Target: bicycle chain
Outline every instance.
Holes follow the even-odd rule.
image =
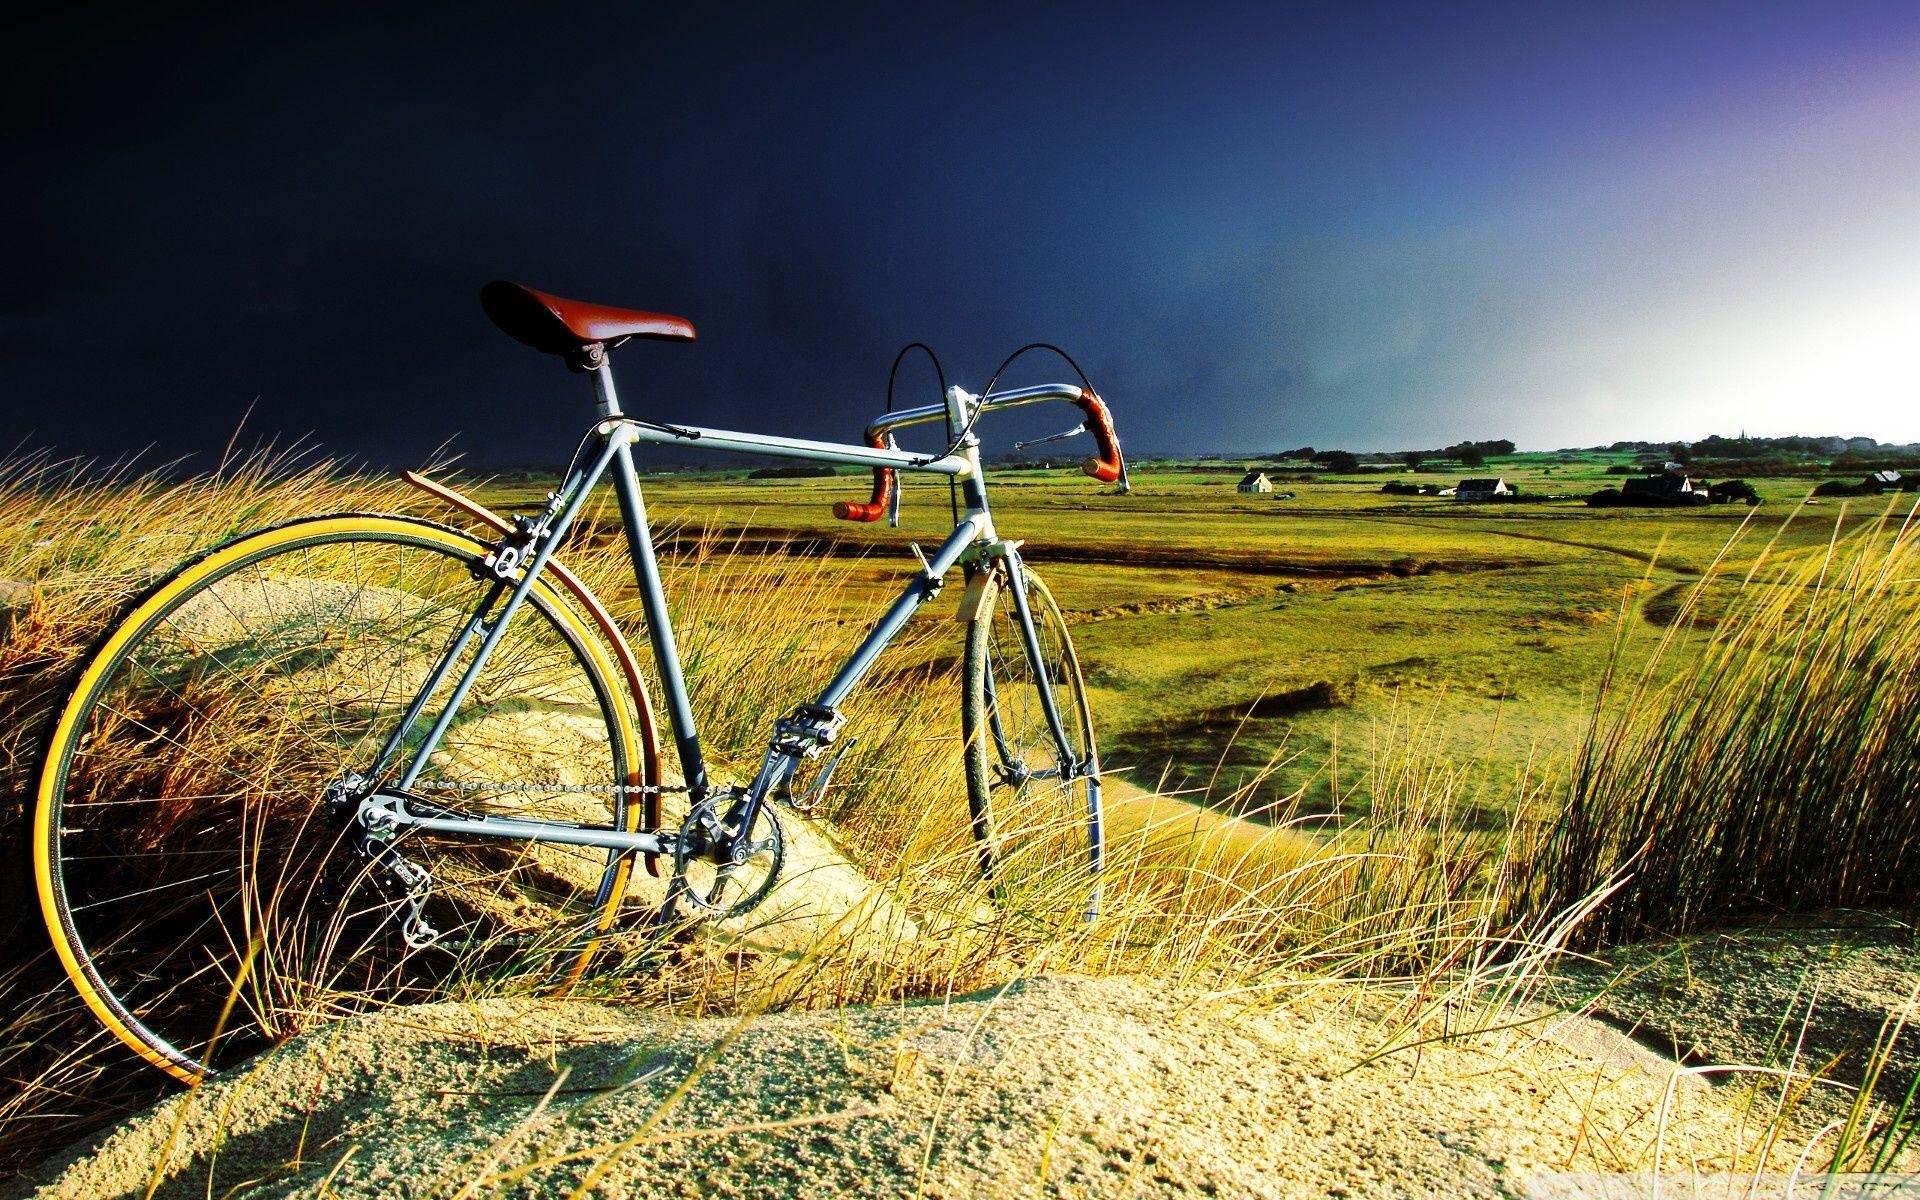
[[[544,783],[520,781],[416,781],[411,788],[417,791],[463,792],[488,791],[515,792],[663,795],[688,793],[687,786],[635,785],[611,785]]]

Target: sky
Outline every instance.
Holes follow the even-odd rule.
[[[952,380],[978,388],[1012,348],[1037,339],[1068,349],[1112,404],[1123,440],[1135,454],[1422,448],[1502,436],[1530,449],[1719,435],[1837,434],[1920,441],[1920,4],[1722,4],[1100,5],[489,5],[341,9],[235,5],[183,13],[74,3],[12,25],[0,43],[1,412],[8,444],[95,456],[213,454],[232,437],[298,439],[373,466],[412,466],[444,445],[485,467],[561,459],[592,416],[584,381],[491,328],[475,299],[483,282],[507,277],[562,296],[683,315],[700,330],[696,344],[631,343],[613,357],[627,408],[666,420],[849,440],[884,403],[888,364],[907,341],[931,343]],[[1007,373],[1014,383],[1072,378],[1065,365],[1032,355]],[[1052,432],[1072,419],[1023,413],[987,439]],[[916,360],[901,371],[903,402],[933,401],[933,374]]]

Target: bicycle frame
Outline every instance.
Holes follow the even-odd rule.
[[[948,476],[959,482],[966,511],[949,533],[814,699],[778,721],[753,784],[733,791],[744,808],[737,828],[751,830],[757,809],[787,787],[800,765],[834,741],[844,720],[839,708],[918,609],[938,594],[954,565],[993,559],[1004,563],[1025,650],[1036,663],[1041,657],[1017,548],[999,539],[992,522],[972,423],[987,411],[1049,401],[1080,402],[1081,388],[1056,384],[975,397],[954,386],[942,404],[887,414],[869,427],[870,446],[647,422],[623,414],[609,367],[605,363],[591,370],[600,419],[593,432],[599,450],[586,462],[576,460],[536,520],[522,519],[484,562],[494,584],[454,637],[359,786],[365,789],[357,815],[360,826],[384,838],[406,829],[604,848],[610,851],[609,878],[621,853],[673,854],[677,836],[669,832],[457,813],[409,793],[496,647],[594,487],[611,474],[683,778],[692,803],[699,804],[712,794],[631,449],[637,443],[665,444]],[[966,432],[951,453],[925,456],[886,447],[893,430],[943,420]],[[1047,725],[1071,771],[1085,772],[1049,690],[1039,690]],[[477,644],[424,738],[407,756],[401,751],[466,652]]]

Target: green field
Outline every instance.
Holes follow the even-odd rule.
[[[1611,659],[1637,672],[1693,584],[1717,562],[1734,578],[1772,540],[1775,554],[1817,548],[1887,509],[1879,499],[1806,505],[1808,478],[1751,478],[1766,503],[1681,509],[1589,509],[1582,498],[1620,479],[1605,472],[1631,455],[1512,455],[1470,473],[1502,476],[1541,501],[1484,505],[1381,493],[1388,479],[1452,486],[1460,473],[1281,474],[1274,483],[1294,498],[1237,494],[1240,467],[1229,464],[1141,464],[1132,494],[1119,496],[1068,469],[1011,471],[989,475],[1001,534],[1021,539],[1073,620],[1110,766],[1126,767],[1139,782],[1208,788],[1217,801],[1277,758],[1279,764],[1241,804],[1258,807],[1303,789],[1309,810],[1365,804],[1359,787],[1377,744],[1404,744],[1410,725],[1439,739],[1460,760],[1485,763],[1496,783],[1523,769],[1551,770],[1576,739]],[[845,587],[839,607],[847,621],[865,620],[914,567],[907,542],[937,543],[950,521],[944,483],[908,480],[899,530],[833,520],[831,502],[863,493],[866,478],[747,480],[735,474],[649,476],[645,484],[655,525],[684,545],[703,538],[758,554],[824,553]],[[537,504],[541,491],[493,482],[481,494],[503,509]],[[943,596],[920,619],[951,620],[954,606]],[[818,681],[795,680],[796,696]]]

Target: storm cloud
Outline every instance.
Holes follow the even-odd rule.
[[[1393,448],[1502,436],[1533,447],[1748,431],[1920,438],[1920,156],[1920,9],[1742,4],[1608,15],[1513,7],[954,9],[741,7],[675,13],[622,6],[477,6],[346,19],[330,8],[183,16],[82,5],[24,24],[7,39],[4,214],[9,286],[0,297],[0,398],[13,439],[92,454],[217,448],[248,411],[255,435],[311,435],[329,450],[404,466],[446,439],[485,464],[551,461],[569,446],[589,414],[578,379],[491,331],[474,301],[480,283],[502,276],[570,296],[688,315],[701,331],[695,347],[631,345],[615,358],[629,402],[662,417],[850,437],[879,405],[893,350],[916,338],[938,347],[952,378],[978,385],[1011,347],[1040,338],[1066,346],[1110,397],[1137,452],[1251,451],[1303,444]],[[1064,369],[1031,361],[1026,380]]]

